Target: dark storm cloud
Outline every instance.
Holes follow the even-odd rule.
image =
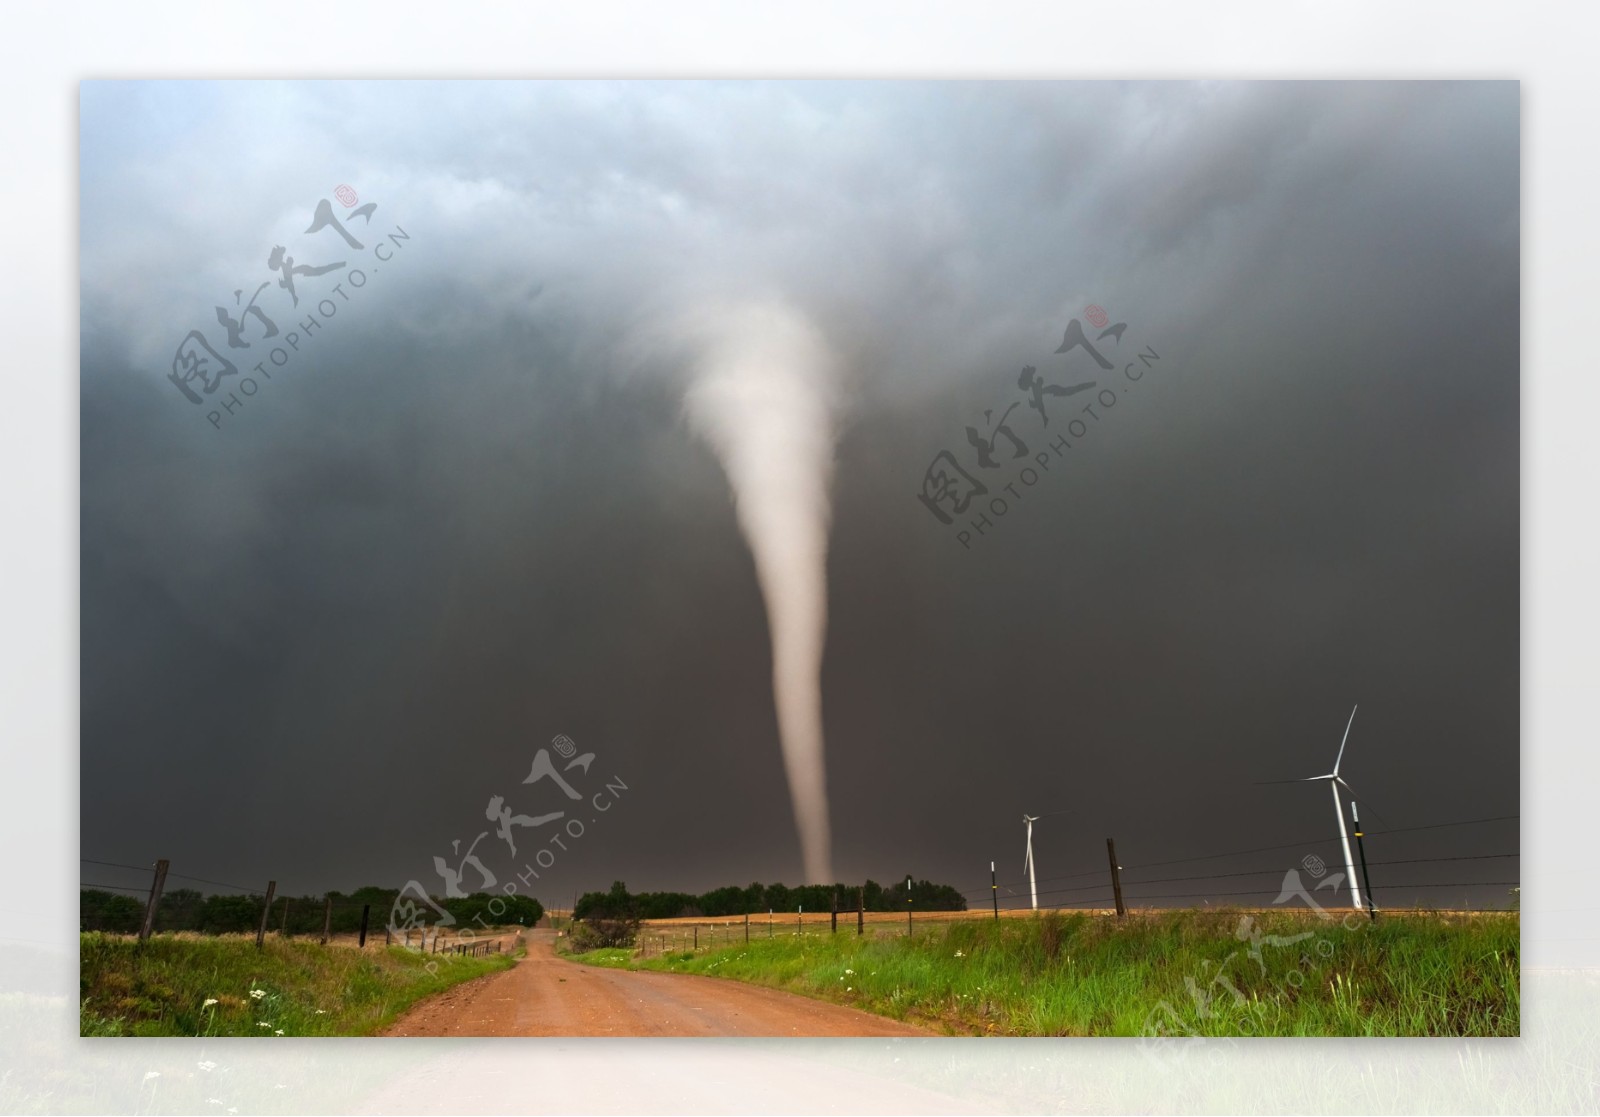
[[[776,744],[765,615],[718,465],[680,422],[682,355],[649,347],[650,324],[674,308],[731,292],[777,290],[808,308],[846,359],[848,400],[837,463],[824,702],[838,869],[845,878],[906,872],[980,888],[990,856],[1017,879],[1024,811],[1075,810],[1039,826],[1042,875],[1098,869],[1110,833],[1128,864],[1332,836],[1326,792],[1249,783],[1326,771],[1352,703],[1360,701],[1346,771],[1395,827],[1517,813],[1518,93],[1511,84],[233,84],[85,86],[83,97],[82,760],[83,854],[117,861],[165,856],[199,876],[307,890],[430,877],[431,856],[480,831],[489,795],[517,796],[535,747],[568,732],[631,791],[542,882],[545,900],[622,877],[638,888],[797,878],[798,856]],[[966,452],[963,428],[1017,401],[1018,368],[1048,365],[1067,321],[1098,302],[1162,360],[1070,459],[967,551],[913,497],[937,451]],[[413,238],[262,392],[216,430],[164,380],[175,344],[239,288],[261,283],[272,244],[339,246],[303,235],[315,202],[345,180],[374,202],[373,236],[401,225]],[[1385,859],[1516,850],[1515,823],[1392,837]],[[1395,884],[1514,878],[1514,861],[1389,869]],[[1019,407],[1018,432],[1043,449],[1037,418]],[[1390,898],[1457,902],[1453,889]]]

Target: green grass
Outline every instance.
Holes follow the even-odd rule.
[[[848,931],[754,938],[746,945],[637,958],[624,950],[578,955],[584,962],[736,978],[845,1004],[952,1033],[1018,1036],[1516,1036],[1520,1030],[1519,916],[1515,913],[1398,915],[1343,924],[1307,913],[1212,910],[1136,914],[1122,921],[1099,915],[1051,913],[1032,918],[919,925],[915,937]]]
[[[505,953],[477,957],[423,954],[398,947],[370,947],[364,950],[270,936],[259,951],[252,936],[197,937],[157,935],[142,945],[130,938],[85,932],[80,943],[80,1034],[84,1036],[359,1036],[379,1032],[415,1001],[472,978],[510,967],[515,956]]]

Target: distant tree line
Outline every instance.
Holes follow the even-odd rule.
[[[400,890],[368,886],[347,894],[337,892],[311,896],[275,896],[267,927],[274,932],[283,927],[286,903],[288,932],[297,935],[318,934],[323,930],[325,899],[332,898],[331,930],[334,934],[359,930],[363,905],[370,905],[369,932],[381,935]],[[227,894],[205,895],[191,888],[166,889],[158,903],[155,931],[192,931],[211,934],[253,932],[260,926],[264,896]],[[537,900],[524,896],[499,896],[481,892],[458,898],[433,898],[433,902],[450,914],[459,928],[509,924],[535,925],[545,912]],[[135,934],[143,921],[145,898],[85,888],[80,893],[80,930]],[[430,926],[438,920],[436,914],[423,908]]]
[[[609,892],[588,892],[578,898],[574,916],[580,920],[607,919],[664,919],[682,917],[727,917],[771,911],[793,912],[802,907],[808,912],[830,912],[837,892],[840,912],[855,911],[859,887],[866,911],[906,911],[908,894],[904,881],[886,886],[869,879],[864,884],[808,885],[791,888],[782,884],[753,883],[746,887],[728,886],[697,895],[677,892],[628,893],[624,882],[614,882]],[[954,887],[915,879],[909,892],[910,906],[915,912],[967,910],[966,898]]]

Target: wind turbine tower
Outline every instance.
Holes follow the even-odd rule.
[[[1032,836],[1033,824],[1040,816],[1030,816],[1024,813],[1023,817],[1026,828],[1026,858],[1025,865],[1029,879],[1032,907],[1034,911],[1038,910],[1036,881],[1034,859],[1032,847]]]

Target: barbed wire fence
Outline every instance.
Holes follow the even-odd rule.
[[[830,910],[783,912],[772,909],[645,921],[637,942],[645,955],[726,946],[787,934],[839,933],[840,926],[864,935],[870,923],[874,934],[914,934],[917,924],[1032,913],[1037,895],[1039,911],[1080,911],[1124,915],[1129,911],[1190,908],[1220,900],[1224,907],[1274,906],[1286,900],[1289,876],[1281,860],[1267,867],[1150,876],[1157,871],[1224,859],[1327,847],[1331,839],[1320,836],[1299,841],[1121,865],[1108,839],[1109,861],[1095,868],[1027,881],[994,879],[977,887],[953,890],[968,904],[965,911],[918,909],[913,902],[898,910],[866,910],[864,888],[835,889]],[[168,880],[208,886],[214,895],[237,895],[251,902],[258,945],[272,929],[284,937],[312,934],[324,943],[354,936],[360,948],[374,935],[373,902],[326,894],[317,898],[276,896],[276,881],[265,888],[174,872],[165,859],[142,865],[82,857],[83,866],[152,875],[140,884],[82,880],[80,890],[145,898],[144,914],[138,932],[141,941],[159,929],[162,897]],[[1385,876],[1384,871],[1422,866],[1473,865],[1514,868],[1521,852],[1499,850],[1442,856],[1384,858],[1366,861],[1366,871],[1380,870],[1374,887],[1389,894],[1429,895],[1455,889],[1507,888],[1516,897],[1520,886],[1514,871],[1500,874],[1504,879],[1403,879]],[[385,943],[435,953],[484,954],[503,949],[503,938],[486,939],[469,929],[441,925],[395,928],[387,912],[380,914]],[[1514,814],[1365,832],[1371,838],[1518,821]],[[1437,910],[1472,912],[1503,911],[1507,908],[1414,904],[1373,909],[1393,914]],[[572,912],[550,909],[551,925],[572,924]],[[82,930],[110,929],[90,925],[92,914],[83,912]],[[1325,867],[1323,860],[1310,855],[1302,861]],[[883,886],[881,897],[891,896],[898,886]],[[238,911],[229,926],[237,930]]]
[[[320,944],[342,944],[353,938],[355,947],[365,948],[381,931],[385,945],[403,946],[426,953],[478,956],[505,951],[508,937],[514,941],[520,932],[492,934],[489,923],[479,930],[455,923],[397,927],[391,921],[391,909],[404,890],[391,890],[394,898],[384,900],[358,899],[331,893],[309,896],[279,895],[276,881],[269,881],[265,888],[172,871],[168,860],[160,859],[144,866],[104,859],[80,858],[80,865],[150,876],[146,883],[133,884],[81,879],[80,896],[92,892],[143,899],[143,913],[136,932],[142,942],[157,932],[182,931],[206,934],[240,933],[243,908],[236,905],[207,926],[197,911],[187,911],[171,919],[172,900],[179,890],[167,888],[170,881],[209,886],[209,895],[195,888],[183,899],[204,901],[219,896],[239,898],[247,903],[258,947],[270,932],[284,938],[315,937]],[[80,900],[80,930],[131,933],[126,904],[112,914],[93,911]]]
[[[968,903],[965,911],[918,909],[912,903],[897,911],[865,910],[861,889],[838,889],[831,910],[780,910],[764,907],[751,913],[696,915],[642,922],[638,949],[647,956],[737,945],[785,935],[832,934],[842,930],[881,935],[915,934],[915,927],[985,917],[999,919],[1034,913],[1033,896],[1038,896],[1038,912],[1092,912],[1115,916],[1184,908],[1200,910],[1218,900],[1217,908],[1281,910],[1290,873],[1308,872],[1303,863],[1287,869],[1283,861],[1257,868],[1188,873],[1169,871],[1175,867],[1283,851],[1324,849],[1335,839],[1321,836],[1298,841],[1126,864],[1118,863],[1114,844],[1108,840],[1109,860],[1095,868],[1027,881],[995,879],[976,887],[955,890]],[[1397,915],[1434,912],[1489,913],[1520,907],[1520,883],[1515,873],[1520,851],[1498,849],[1492,852],[1373,859],[1365,862],[1375,890],[1415,898],[1402,905],[1372,905],[1373,912]],[[1507,888],[1509,903],[1498,907],[1416,902],[1420,898],[1462,888],[1481,894],[1487,888]],[[1369,839],[1451,828],[1479,827],[1520,820],[1513,814],[1366,831]],[[1477,864],[1498,871],[1494,878],[1448,874],[1425,877],[1427,870],[1388,875],[1400,867],[1454,867]],[[1300,894],[1304,896],[1333,878],[1316,879]]]

